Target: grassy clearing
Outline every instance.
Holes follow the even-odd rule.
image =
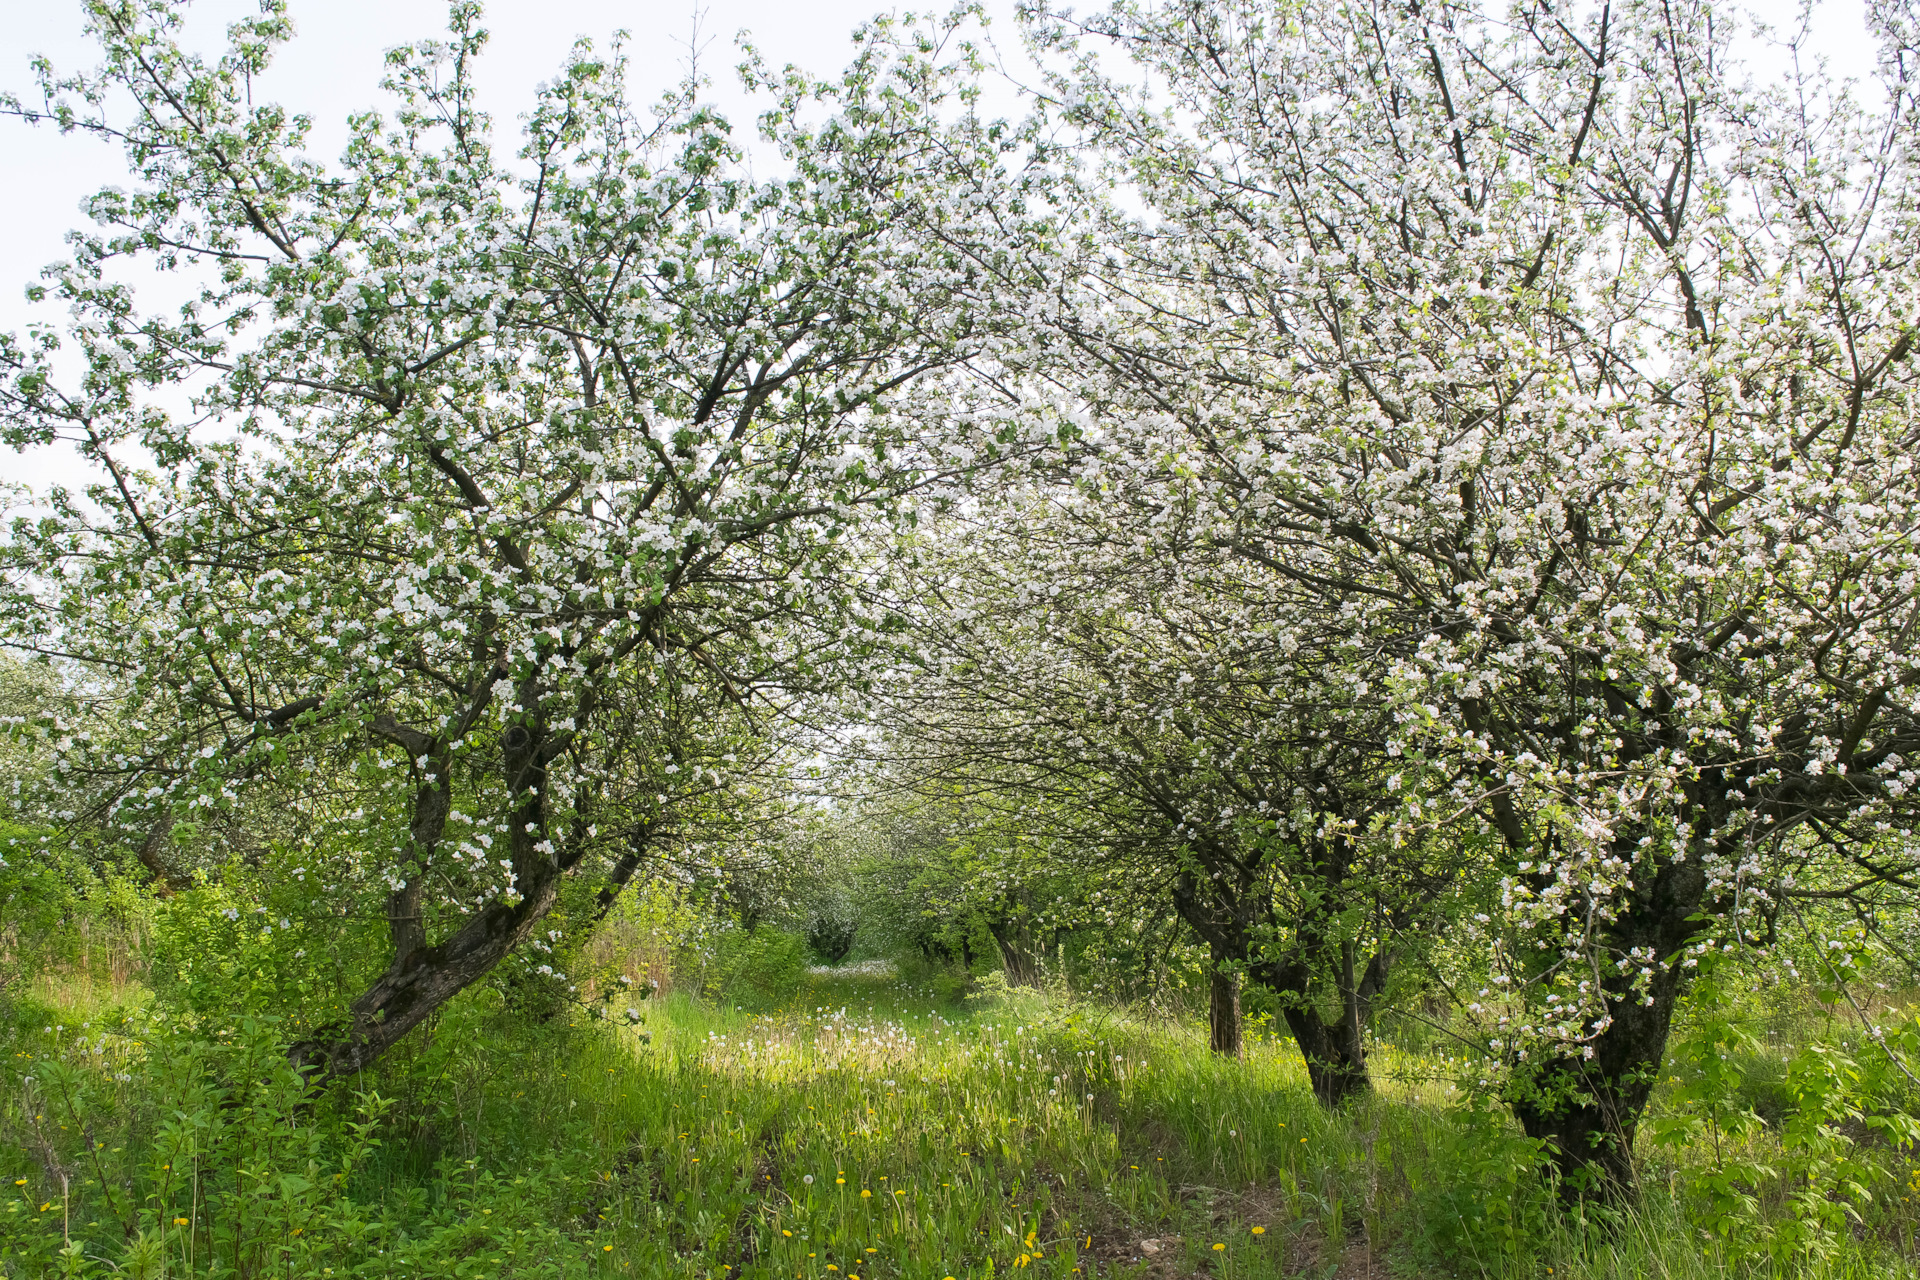
[[[566,1073],[513,1100],[535,1131],[550,1131],[570,1116],[587,1129],[575,1142],[605,1155],[589,1212],[604,1274],[832,1277],[984,1276],[1014,1270],[1061,1277],[1090,1274],[1261,1276],[1393,1274],[1659,1276],[1722,1275],[1730,1259],[1693,1229],[1655,1176],[1644,1216],[1610,1238],[1555,1222],[1507,1132],[1465,1129],[1449,1110],[1448,1063],[1384,1050],[1382,1098],[1352,1117],[1330,1118],[1315,1104],[1290,1044],[1261,1040],[1240,1064],[1213,1058],[1195,1027],[1151,1024],[1022,995],[974,1012],[939,1006],[899,982],[819,979],[786,1008],[770,1013],[719,1012],[678,997],[655,1011],[651,1044],[626,1031],[580,1044]],[[1893,1258],[1870,1248],[1831,1260],[1831,1274],[1886,1274]],[[499,1139],[476,1133],[476,1152]]]
[[[1239,1064],[1210,1056],[1197,1027],[1151,1022],[1023,992],[968,1010],[871,971],[863,977],[818,977],[777,1010],[718,1009],[675,995],[651,1009],[644,1031],[565,1021],[529,1030],[470,1000],[365,1081],[385,1099],[378,1146],[338,1177],[339,1197],[296,1219],[280,1199],[167,1201],[130,1169],[138,1153],[159,1162],[165,1126],[132,1078],[84,1124],[97,1151],[133,1152],[121,1173],[97,1161],[58,1204],[27,1148],[0,1242],[21,1259],[60,1230],[83,1242],[70,1274],[209,1275],[783,1277],[805,1280],[1034,1276],[1393,1276],[1707,1277],[1753,1260],[1702,1236],[1655,1168],[1644,1212],[1615,1231],[1585,1230],[1552,1214],[1519,1140],[1498,1118],[1463,1116],[1453,1108],[1445,1061],[1382,1049],[1380,1098],[1351,1115],[1330,1118],[1315,1105],[1290,1044],[1258,1040]],[[1777,1273],[1879,1276],[1910,1272],[1912,1221],[1897,1201],[1830,1259],[1806,1259]],[[106,1078],[139,1058],[137,1045],[89,1031],[90,1040],[25,1044],[15,1056],[74,1059]],[[125,1263],[129,1221],[112,1210],[144,1187],[146,1205],[130,1225],[153,1241],[159,1266],[137,1273]],[[235,1160],[241,1177],[272,1162],[272,1149]]]

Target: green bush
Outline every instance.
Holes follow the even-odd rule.
[[[715,953],[707,974],[707,996],[716,1000],[774,1003],[786,1001],[798,993],[806,981],[808,944],[801,934],[763,926],[752,931],[736,930],[721,934],[715,944]]]
[[[218,1017],[234,1009],[275,1016],[292,1038],[342,1016],[357,979],[370,976],[357,972],[352,957],[379,954],[375,948],[349,946],[342,921],[317,913],[309,896],[277,893],[257,875],[235,866],[220,879],[172,897],[156,907],[149,980],[161,1005],[194,1017]]]
[[[69,1002],[96,1003],[101,996],[117,1001],[144,963],[143,947],[151,928],[154,901],[115,869],[113,851],[89,848],[61,832],[0,821],[0,1026],[48,1021],[54,1010],[42,1007],[33,990],[35,979],[60,978],[77,989],[66,992]],[[79,988],[100,987],[81,996]]]
[[[275,1019],[244,1016],[204,1030],[180,1021],[100,1029],[43,1043],[40,1054],[6,1064],[8,1105],[0,1115],[6,1142],[28,1158],[37,1176],[21,1179],[0,1220],[0,1274],[19,1276],[107,1274],[105,1263],[125,1275],[210,1274],[318,1276],[337,1248],[350,1246],[370,1229],[364,1214],[343,1195],[347,1178],[376,1146],[375,1130],[387,1101],[370,1092],[347,1098],[346,1109],[316,1110],[310,1087],[287,1062],[283,1029]]]
[[[0,1025],[11,1024],[28,982],[50,965],[71,959],[78,947],[71,920],[80,908],[79,896],[49,846],[51,837],[16,825],[0,823]]]
[[[1426,1229],[1415,1243],[1430,1264],[1454,1267],[1465,1261],[1484,1274],[1520,1269],[1559,1219],[1544,1142],[1520,1134],[1507,1114],[1486,1099],[1470,1097],[1468,1104],[1455,1110],[1452,1123],[1443,1129],[1435,1160],[1420,1172],[1431,1175],[1413,1186],[1418,1218]]]

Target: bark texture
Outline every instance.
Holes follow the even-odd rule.
[[[1209,997],[1210,1048],[1214,1053],[1235,1058],[1243,1057],[1243,1033],[1240,974],[1231,970],[1216,968],[1210,976]]]

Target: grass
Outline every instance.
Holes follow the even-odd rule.
[[[1112,1274],[1242,1276],[1413,1274],[1601,1276],[1724,1275],[1727,1258],[1684,1223],[1683,1210],[1654,1180],[1643,1215],[1622,1232],[1582,1236],[1552,1218],[1524,1166],[1501,1171],[1495,1134],[1463,1134],[1449,1111],[1448,1062],[1383,1050],[1381,1097],[1352,1116],[1331,1118],[1316,1105],[1290,1044],[1261,1040],[1236,1064],[1209,1055],[1198,1027],[1138,1021],[1023,995],[974,1012],[935,1006],[926,994],[874,976],[817,980],[787,1007],[767,1014],[713,1009],[679,997],[652,1011],[650,1044],[625,1031],[579,1044],[573,1068],[517,1101],[541,1133],[571,1118],[586,1127],[574,1143],[603,1155],[588,1225],[605,1275],[861,1277]],[[1885,1255],[1860,1253],[1859,1273],[1885,1275]],[[1855,1265],[1850,1252],[1827,1268],[1844,1275]],[[479,1134],[472,1150],[496,1148],[499,1136]]]
[[[1545,1276],[1553,1280],[1717,1276],[1751,1259],[1703,1237],[1654,1170],[1642,1212],[1610,1229],[1583,1229],[1551,1212],[1520,1139],[1494,1117],[1464,1122],[1452,1106],[1446,1061],[1383,1048],[1375,1059],[1381,1095],[1348,1116],[1330,1117],[1316,1106],[1290,1043],[1257,1040],[1241,1063],[1210,1056],[1200,1029],[1016,993],[982,1009],[938,1004],[928,992],[871,971],[860,977],[816,976],[783,1007],[753,1011],[674,996],[650,1008],[644,1030],[585,1023],[510,1028],[479,999],[453,1011],[365,1081],[390,1100],[374,1154],[342,1179],[343,1206],[311,1218],[313,1249],[287,1242],[255,1274],[434,1277],[515,1275],[883,1280],[1005,1275],[1182,1277]],[[1911,1275],[1893,1242],[1912,1239],[1896,1204],[1828,1259],[1802,1259],[1778,1275]],[[21,1151],[30,1185],[0,1224],[0,1246],[30,1218],[51,1231],[48,1190]],[[81,1205],[67,1214],[77,1225],[100,1220],[95,1275],[119,1265],[111,1224]],[[179,1247],[158,1275],[211,1274]]]

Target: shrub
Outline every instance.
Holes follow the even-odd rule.
[[[707,994],[714,1000],[781,1002],[794,996],[806,980],[807,944],[799,934],[763,926],[753,931],[737,930],[722,934],[716,942],[714,957],[707,974]]]
[[[374,1134],[387,1101],[368,1091],[350,1099],[344,1112],[316,1110],[310,1086],[287,1062],[284,1029],[276,1019],[245,1016],[203,1030],[184,1020],[117,1029],[53,1043],[24,1069],[9,1063],[9,1107],[0,1116],[7,1140],[29,1156],[39,1173],[0,1219],[0,1275],[95,1274],[92,1259],[110,1259],[125,1275],[156,1276],[169,1272],[317,1277],[335,1250],[366,1232],[366,1217],[345,1197],[346,1180],[377,1144]]]

